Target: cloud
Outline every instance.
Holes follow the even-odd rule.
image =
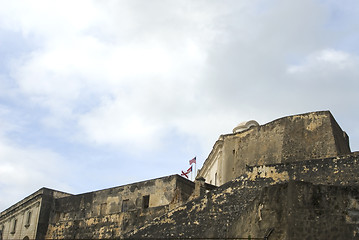
[[[255,109],[262,111],[260,120],[265,121],[271,120],[267,115],[274,112],[287,112],[298,108],[311,110],[309,105],[305,107],[299,106],[294,98],[284,101],[291,89],[291,84],[301,85],[293,73],[308,66],[292,65],[288,66],[288,62],[311,57],[320,47],[333,43],[324,27],[330,15],[330,9],[318,2],[308,1],[289,3],[279,1],[269,4],[258,1],[239,3],[230,1],[223,5],[208,1],[173,3],[153,2],[149,4],[136,1],[123,2],[111,1],[104,3],[94,1],[75,4],[67,14],[49,14],[58,9],[65,9],[68,3],[58,1],[54,6],[44,3],[41,8],[30,6],[28,13],[20,16],[24,8],[19,11],[13,6],[10,11],[15,11],[13,20],[22,31],[40,38],[44,44],[13,64],[12,72],[21,92],[37,104],[49,109],[50,114],[42,121],[52,127],[74,124],[74,139],[85,139],[90,143],[119,146],[133,146],[125,149],[136,152],[144,147],[159,149],[168,129],[175,129],[179,132],[200,139],[214,139],[219,131],[230,131],[234,125],[245,117],[254,116]],[[321,55],[327,62],[337,58],[340,51],[333,49]],[[311,103],[316,96],[312,93],[308,98]],[[84,8],[83,20],[77,15]],[[49,20],[45,24],[40,20],[45,17]],[[210,125],[222,126],[221,130]],[[307,17],[302,19],[304,11]],[[204,148],[211,147],[206,143]]]
[[[346,104],[350,105],[350,101],[348,101],[354,93],[354,89],[359,86],[357,79],[359,75],[358,65],[359,67],[359,58],[357,55],[342,51],[333,49],[325,49],[314,52],[307,56],[302,63],[288,66],[287,73],[288,80],[297,85],[297,87],[302,86],[302,88],[307,87],[309,92],[313,91],[317,91],[318,95],[324,93],[329,96],[324,99],[330,102],[334,105],[341,106],[339,105]],[[331,102],[329,94],[338,94],[342,96],[346,96],[346,98],[341,101],[337,101],[337,99],[332,99],[337,102]]]
[[[355,91],[359,86],[359,84],[357,80],[359,76],[359,56],[344,51],[332,49],[323,49],[310,54],[300,63],[288,66],[286,76],[290,84],[296,89],[314,97],[308,98],[303,98],[304,104],[309,106],[314,104],[323,108],[329,109],[340,114],[344,114],[357,118],[359,115],[351,110],[354,103],[357,99]]]
[[[143,14],[136,10],[138,4],[130,3],[116,7],[121,13],[132,12],[133,21],[119,21],[117,13],[110,14],[109,18],[117,20],[122,27],[111,41],[99,36],[97,23],[89,20],[84,24],[70,24],[68,19],[62,25],[60,33],[54,33],[53,29],[63,18],[72,18],[74,15],[52,15],[48,20],[56,25],[47,24],[38,26],[39,22],[33,15],[45,14],[52,9],[45,6],[21,17],[19,24],[23,30],[41,36],[44,45],[15,61],[12,66],[12,76],[17,82],[20,91],[35,103],[48,108],[51,115],[43,121],[51,126],[63,126],[60,120],[77,122],[95,142],[106,143],[123,143],[126,137],[129,142],[133,141],[127,131],[136,132],[139,139],[150,139],[149,132],[151,132],[151,137],[156,143],[156,135],[162,135],[153,133],[159,128],[152,124],[164,123],[159,119],[168,119],[167,115],[179,109],[185,109],[189,101],[183,99],[192,98],[191,90],[198,73],[205,61],[205,53],[202,45],[195,40],[209,37],[206,31],[202,34],[191,36],[188,32],[195,32],[199,26],[193,27],[192,20],[199,22],[208,18],[207,14],[191,14],[191,9],[185,9],[185,4],[180,4],[180,11],[175,7],[168,5],[168,13],[158,16],[158,10],[154,9],[145,13],[151,15],[144,18]],[[118,127],[116,131],[111,130],[111,134],[101,133],[109,139],[105,139],[89,127],[93,122],[96,126],[100,120],[107,126]],[[127,42],[120,39],[121,34],[129,34],[138,38]],[[95,15],[104,16],[102,10],[109,10],[106,4],[101,6]],[[141,24],[149,18],[154,20],[157,24],[151,25]],[[104,115],[110,115],[119,117],[110,118]],[[102,21],[110,21],[105,16]],[[111,1],[110,6],[117,5]],[[134,127],[130,127],[128,123],[132,123]],[[189,16],[180,12],[185,11]],[[118,111],[118,113],[108,112],[109,111]],[[116,136],[112,135],[123,132]]]
[[[7,109],[0,106],[0,114],[2,121],[0,127],[0,190],[1,194],[0,205],[0,210],[3,210],[8,207],[16,201],[19,201],[27,195],[40,188],[45,186],[51,188],[61,189],[65,191],[70,191],[71,189],[68,184],[61,180],[67,177],[70,172],[68,168],[64,166],[64,159],[58,154],[52,151],[35,147],[27,147],[21,146],[10,140],[7,134],[11,132],[16,132],[21,130],[19,123],[15,124],[15,123],[12,124],[4,120],[12,113]]]
[[[236,124],[253,118],[262,124],[286,115],[318,110],[331,109],[348,134],[358,132],[355,121],[359,116],[353,109],[358,101],[355,91],[358,87],[358,49],[356,44],[348,44],[357,38],[355,19],[356,2],[350,2],[352,7],[342,6],[332,1],[325,3],[321,1],[220,1],[137,1],[69,1],[7,1],[0,10],[0,31],[8,33],[7,49],[18,49],[19,43],[11,45],[11,38],[27,44],[25,48],[15,54],[8,54],[4,57],[0,81],[5,87],[0,89],[0,103],[8,107],[7,111],[18,116],[3,118],[4,125],[11,125],[1,139],[4,154],[10,159],[27,159],[8,166],[8,171],[26,166],[36,159],[53,159],[54,165],[61,161],[79,171],[81,164],[89,169],[83,176],[90,180],[101,165],[101,175],[112,176],[115,166],[122,175],[129,178],[126,168],[133,163],[141,177],[150,172],[165,174],[179,168],[178,162],[184,158],[192,158],[195,153],[200,161],[205,159],[220,134],[229,133]],[[28,134],[35,125],[39,140]],[[54,182],[58,183],[62,176],[54,174]],[[359,138],[356,133],[351,140],[359,144]],[[151,165],[162,165],[162,172]],[[81,185],[83,180],[77,180],[75,184]]]
[[[332,49],[326,49],[313,53],[307,57],[303,64],[294,65],[288,67],[287,71],[291,74],[302,73],[314,71],[319,71],[325,73],[329,71],[332,72],[341,71],[345,72],[349,70],[355,68],[358,63],[357,57],[345,52]]]

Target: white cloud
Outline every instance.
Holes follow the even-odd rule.
[[[5,117],[9,112],[3,109],[0,113],[2,121],[0,127],[0,190],[1,194],[0,203],[0,211],[12,205],[14,201],[18,201],[35,191],[45,186],[51,188],[60,189],[64,191],[68,191],[72,188],[61,179],[68,177],[70,173],[69,168],[64,165],[64,159],[60,156],[50,150],[32,147],[19,146],[7,137],[7,133],[20,130],[18,126],[19,125],[11,124],[4,120]]]
[[[14,1],[2,2],[2,7],[0,11],[2,22],[1,26],[12,30],[21,31],[25,36],[30,37],[34,35],[45,41],[44,43],[49,40],[62,39],[67,35],[74,34],[78,34],[78,31],[82,31],[99,19],[100,12],[98,10],[96,4],[92,1],[81,0],[74,2],[68,0],[60,1],[54,1],[50,2],[45,0],[26,1]]]
[[[48,18],[48,22],[54,22],[54,26],[48,23],[40,26],[37,19],[33,19],[33,14],[40,15],[46,10],[51,12],[53,8],[36,9],[33,13],[21,17],[19,25],[27,31],[41,35],[45,45],[13,63],[12,74],[18,84],[21,91],[37,104],[44,106],[50,110],[51,115],[42,120],[50,126],[63,126],[60,119],[78,122],[91,141],[103,144],[119,144],[137,142],[141,145],[146,141],[152,146],[160,141],[162,135],[155,131],[172,127],[171,122],[166,123],[164,120],[174,119],[168,114],[175,114],[180,109],[184,110],[193,103],[193,87],[206,59],[205,51],[207,38],[211,38],[211,16],[199,11],[192,13],[191,9],[186,9],[186,4],[179,4],[179,8],[168,5],[168,11],[159,16],[156,8],[141,13],[137,12],[137,4],[129,3],[118,6],[114,1],[100,7],[94,15],[105,17],[99,22],[115,20],[119,23],[119,29],[112,28],[116,38],[105,39],[95,31],[106,32],[106,29],[97,29],[98,25],[92,21],[72,25],[68,19],[61,26],[69,29],[53,34],[56,24],[64,18],[69,18],[76,22],[74,16],[60,15],[56,14]],[[121,14],[113,13],[106,17],[102,11],[109,10],[108,6],[115,6],[120,13],[132,12],[131,18],[133,21],[125,20]],[[76,112],[85,100],[94,101],[94,105],[87,108],[86,112]],[[136,38],[125,42],[121,39],[122,34],[130,34]],[[155,21],[154,25],[145,25],[148,19]],[[93,128],[100,125],[106,125],[97,130]],[[208,30],[203,20],[208,21]],[[184,10],[189,15],[182,15]],[[192,37],[188,32],[194,32]],[[159,124],[165,126],[160,129]],[[33,21],[28,23],[27,18]],[[150,33],[149,28],[154,28]],[[201,31],[196,33],[199,27]],[[148,15],[145,19],[143,14]],[[138,140],[133,139],[135,135]]]
[[[156,124],[153,120],[144,118],[144,115],[134,112],[129,109],[132,104],[128,98],[128,102],[119,100],[111,101],[111,100],[101,104],[101,106],[87,114],[80,117],[79,124],[84,129],[85,137],[83,135],[80,137],[99,144],[107,144],[117,146],[122,145],[129,147],[140,149],[151,149],[157,145],[159,140],[157,136],[161,134],[161,129],[160,124]]]
[[[64,191],[69,191],[70,189],[69,184],[61,182],[61,178],[66,178],[67,174],[63,167],[64,160],[56,154],[45,149],[37,149],[25,148],[22,146],[16,146],[8,145],[2,138],[0,141],[0,176],[1,174],[0,183],[1,196],[0,203],[0,209],[2,210],[12,205],[14,200],[20,200],[29,194],[45,186],[51,188],[60,189]]]
[[[350,110],[358,100],[355,91],[358,87],[358,57],[354,50],[345,50],[338,47],[348,38],[352,39],[356,30],[353,24],[342,26],[346,31],[338,35],[331,28],[333,12],[337,13],[338,6],[310,0],[292,1],[184,1],[82,1],[6,1],[0,11],[0,29],[21,33],[25,41],[32,42],[32,47],[19,58],[7,60],[11,63],[11,71],[1,78],[1,82],[11,81],[11,98],[6,90],[0,89],[2,97],[21,106],[36,116],[31,119],[42,127],[41,131],[57,132],[62,141],[68,144],[77,143],[96,148],[111,146],[113,150],[110,155],[144,154],[150,152],[155,156],[158,152],[167,151],[167,141],[179,148],[190,145],[202,147],[189,148],[204,160],[219,134],[230,132],[237,123],[251,119],[264,123],[285,115],[317,110],[329,109],[353,118],[359,116]],[[15,145],[10,138],[2,138],[3,154],[12,159],[23,159],[29,154],[29,161],[49,158],[56,162],[66,160],[44,147]],[[17,166],[9,164],[6,171],[11,171],[29,163],[14,160]],[[14,127],[33,125],[18,123],[19,117],[13,123]],[[354,22],[357,14],[347,18]],[[181,138],[184,142],[178,143],[174,137]],[[17,109],[18,115],[22,115],[22,109]],[[145,157],[145,161],[156,161]],[[31,121],[25,118],[20,121]]]
[[[355,68],[358,64],[358,57],[345,52],[333,49],[326,49],[311,54],[307,57],[303,64],[292,65],[287,68],[287,72],[292,74],[297,73],[313,71],[322,71],[326,72],[341,71],[348,71],[353,68]]]
[[[138,148],[150,142],[149,146],[159,145],[165,129],[175,128],[187,134],[192,134],[194,129],[188,121],[216,124],[218,119],[206,117],[211,109],[214,116],[237,107],[226,119],[233,119],[242,115],[249,115],[248,99],[252,99],[249,106],[256,109],[261,100],[258,96],[282,79],[285,73],[288,54],[307,54],[326,42],[326,32],[321,30],[329,14],[327,9],[321,5],[311,1],[272,3],[261,9],[262,2],[219,4],[213,2],[153,3],[149,4],[136,1],[122,2],[110,1],[106,3],[92,2],[82,2],[71,6],[71,10],[68,14],[51,13],[70,6],[65,2],[58,2],[53,6],[45,3],[40,9],[30,5],[28,13],[16,18],[21,28],[42,38],[44,45],[13,66],[13,72],[21,90],[37,103],[46,106],[53,113],[44,121],[50,125],[61,126],[61,119],[77,122],[89,141],[113,145],[132,143]],[[215,129],[196,132],[202,140],[214,134]],[[94,106],[88,106],[85,112],[76,112],[84,100],[93,102]],[[320,55],[328,61],[334,57],[328,53]],[[292,66],[288,71],[298,70],[301,66]],[[24,9],[18,12],[13,8],[17,17]],[[84,16],[76,14],[84,9]],[[304,11],[307,16],[304,20],[301,16]],[[48,21],[42,23],[44,16]]]
[[[16,3],[8,3],[8,11],[1,11],[8,19],[6,26],[15,29],[20,29],[30,37],[40,38],[42,44],[30,54],[14,63],[12,73],[21,91],[36,103],[49,109],[50,114],[42,121],[52,127],[61,127],[69,121],[75,124],[74,138],[85,137],[90,142],[113,145],[133,144],[133,150],[145,146],[160,146],[166,131],[174,128],[183,133],[196,136],[200,139],[213,138],[219,129],[210,129],[208,125],[223,125],[230,130],[236,123],[253,114],[253,109],[262,109],[262,116],[274,111],[279,102],[281,109],[292,109],[289,105],[280,101],[290,89],[289,83],[294,74],[314,66],[325,69],[328,63],[348,70],[349,56],[339,50],[329,49],[318,52],[318,48],[331,43],[330,32],[325,30],[325,25],[330,15],[330,8],[315,1],[299,1],[288,3],[280,0],[266,5],[261,1],[241,2],[231,1],[221,4],[211,1],[157,2],[145,3],[141,1],[108,1],[104,3],[93,1],[81,1],[74,4],[64,1],[52,3],[33,4],[28,2],[19,7]],[[304,64],[288,66],[288,58],[302,58],[309,55]],[[229,121],[239,118],[234,124],[219,118],[224,113]],[[262,98],[273,92],[269,102]],[[70,6],[69,11],[63,11]]]

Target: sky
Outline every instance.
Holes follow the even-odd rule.
[[[272,0],[181,0],[105,0],[51,0],[0,0],[0,212],[42,187],[46,187],[75,194],[102,189],[179,173],[189,167],[189,159],[197,156],[197,168],[201,167],[219,136],[230,132],[238,123],[252,119],[264,124],[284,116],[329,109],[341,127],[349,136],[352,151],[359,150],[358,104],[359,74],[359,2],[355,0]]]

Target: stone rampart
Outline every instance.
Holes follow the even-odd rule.
[[[47,234],[47,238],[58,239],[79,239],[83,238],[94,239],[98,239],[120,237],[125,233],[145,224],[148,221],[167,212],[171,209],[186,202],[194,190],[194,183],[177,175],[170,176],[136,183],[112,188],[98,191],[56,199],[55,204],[50,219]]]
[[[272,239],[359,239],[359,175],[359,152],[330,158],[247,167],[247,172],[238,178],[227,183],[167,213],[138,229],[131,231],[126,237],[178,238],[264,238],[270,233]]]
[[[258,166],[247,167],[247,172],[235,180],[248,186],[257,185],[261,182],[268,184],[275,184],[289,181],[290,180],[309,182],[316,184],[349,186],[352,185],[359,185],[359,151],[351,154],[328,158],[294,162],[274,164],[270,164]]]
[[[359,239],[358,229],[359,225],[359,187],[317,185],[306,182],[293,181],[260,187],[242,188],[234,181],[228,183],[225,188],[220,188],[169,212],[137,230],[131,232],[124,237],[136,239],[140,238],[171,239],[179,238],[186,239],[190,238],[195,239],[225,238],[282,240],[289,239],[293,240],[310,239]]]
[[[198,175],[204,177],[209,184],[212,180],[212,184],[221,185],[245,173],[247,166],[251,166],[272,164],[323,158],[334,157],[339,155],[352,153],[350,152],[348,136],[341,129],[329,111],[320,111],[291,116],[281,118],[260,126],[254,126],[242,132],[230,134],[221,135],[219,139],[215,144],[212,151],[209,155]]]

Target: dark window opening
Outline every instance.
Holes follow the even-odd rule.
[[[16,230],[17,219],[15,219],[13,220],[12,231],[9,233],[14,234]]]
[[[107,207],[107,203],[102,203],[100,207],[100,215],[105,215],[106,213]]]
[[[148,195],[144,196],[143,197],[143,203],[142,206],[143,204],[143,209],[149,208],[149,202],[150,196]]]
[[[129,200],[127,199],[125,200],[123,200],[122,205],[122,212],[127,212],[129,207]]]
[[[30,211],[28,211],[27,216],[25,227],[29,227],[31,222],[31,218],[32,212]]]

